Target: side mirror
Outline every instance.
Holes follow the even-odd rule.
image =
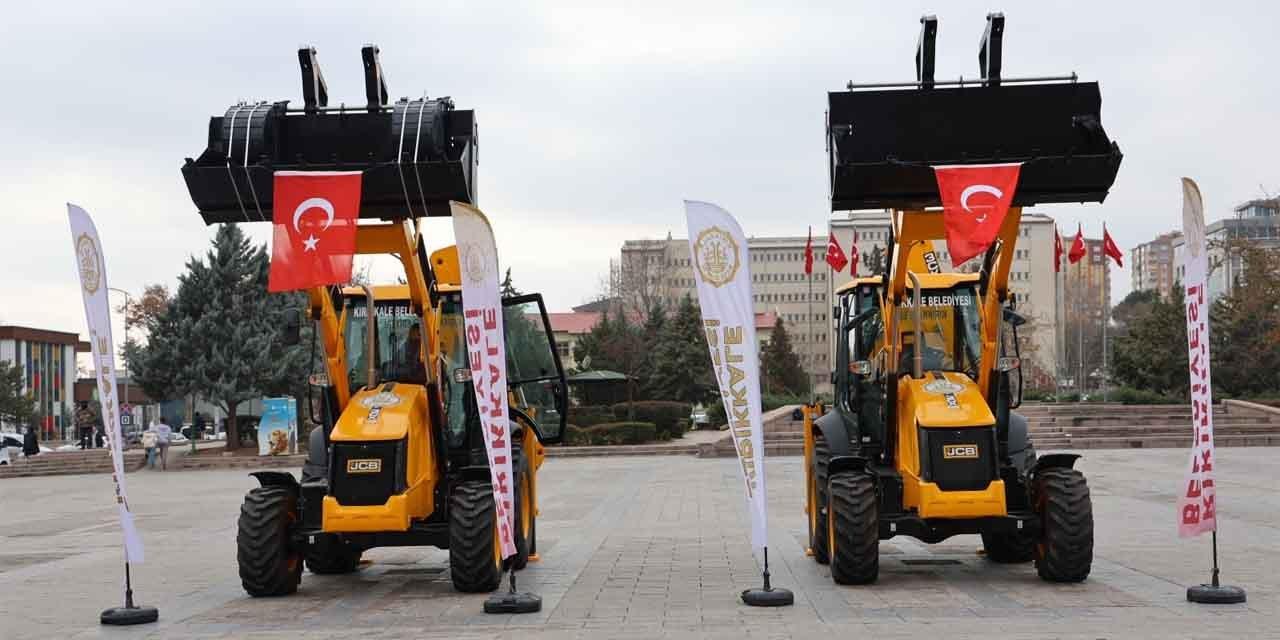
[[[1009,308],[1003,308],[1003,319],[1013,327],[1017,328],[1027,323],[1026,318]]]
[[[1020,367],[1020,358],[1016,357],[1000,357],[997,361],[997,370],[1003,372],[1007,372],[1019,369]]]
[[[864,360],[856,361],[849,364],[849,373],[860,376],[867,376],[871,374],[872,368],[870,361]]]
[[[301,319],[299,310],[294,308],[284,310],[283,316],[282,337],[283,343],[287,346],[292,346],[297,345],[300,341]]]

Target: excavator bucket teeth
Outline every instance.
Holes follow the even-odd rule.
[[[1098,83],[1069,81],[1056,83],[983,85],[928,88],[851,90],[829,93],[829,141],[832,211],[876,208],[919,209],[941,205],[932,165],[1023,163],[1013,205],[1026,206],[1043,203],[1102,202],[1114,182],[1122,157],[1118,145],[1108,138],[1101,124],[1101,98]]]

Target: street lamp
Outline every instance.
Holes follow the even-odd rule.
[[[109,291],[120,293],[125,296],[124,326],[125,332],[125,342],[127,345],[129,338],[129,329],[130,325],[128,313],[132,303],[132,298],[130,293],[125,290],[113,287],[108,287]],[[129,405],[131,409],[133,408],[129,401],[130,373],[127,367],[127,359],[126,361],[126,378],[124,390],[124,400],[122,404]],[[132,422],[132,413],[130,413],[130,422]]]

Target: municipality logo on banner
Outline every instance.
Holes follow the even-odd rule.
[[[100,239],[90,215],[78,206],[67,204],[77,271],[79,275],[102,415],[113,465],[112,478],[119,519],[123,530],[127,563],[142,563],[144,558],[143,547],[127,500],[123,460],[123,441],[121,429],[121,405],[126,400],[116,396],[118,388],[115,365],[115,354],[107,295],[108,288]]]
[[[731,214],[715,205],[703,202],[685,201],[690,246],[696,273],[696,285],[706,338],[738,459],[746,499],[751,518],[753,548],[767,548],[763,442],[758,358],[747,244],[741,228]]]

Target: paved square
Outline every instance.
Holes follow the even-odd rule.
[[[1097,538],[1092,576],[1079,586],[1041,583],[1031,565],[994,566],[977,555],[978,537],[962,536],[932,547],[902,537],[882,544],[881,580],[870,587],[837,587],[826,569],[805,556],[800,457],[768,461],[774,583],[796,591],[795,607],[753,610],[738,603],[737,593],[760,582],[744,528],[745,515],[733,460],[677,457],[553,459],[544,467],[542,514],[538,522],[540,561],[522,574],[521,586],[543,596],[544,610],[531,616],[486,616],[480,612],[484,596],[453,593],[442,550],[411,548],[374,550],[365,569],[352,576],[305,576],[297,595],[279,599],[250,599],[241,591],[235,569],[235,522],[242,494],[255,483],[241,471],[132,474],[130,488],[149,559],[134,571],[138,600],[161,608],[160,624],[132,629],[105,629],[95,623],[100,609],[119,604],[121,541],[113,520],[107,475],[17,479],[0,481],[0,638],[421,638],[671,638],[900,637],[994,638],[1279,637],[1280,626],[1280,449],[1232,448],[1218,450],[1224,572],[1229,582],[1248,588],[1249,604],[1215,608],[1185,603],[1184,587],[1208,578],[1209,539],[1179,540],[1173,525],[1173,501],[1186,453],[1180,450],[1090,451],[1082,464],[1092,487]]]

